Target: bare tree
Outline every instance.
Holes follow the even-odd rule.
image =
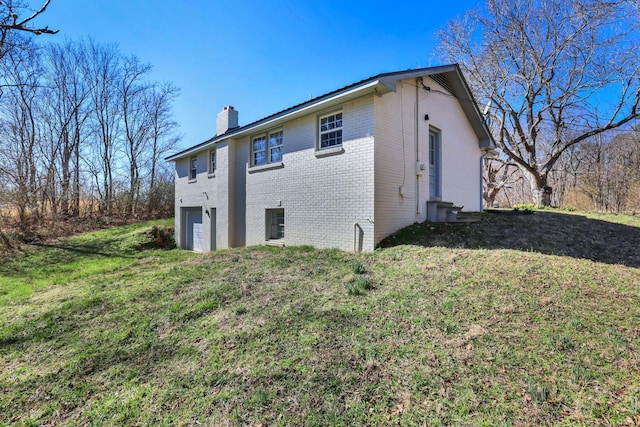
[[[179,95],[179,90],[171,83],[154,86],[147,100],[146,109],[150,119],[149,140],[148,152],[145,157],[149,164],[149,182],[147,206],[147,214],[151,215],[154,211],[159,214],[169,213],[172,208],[174,195],[173,182],[173,174],[169,172],[166,163],[162,159],[170,150],[174,149],[181,137],[176,134],[178,123],[172,118],[171,103]]]
[[[549,175],[562,154],[569,148],[594,136],[627,124],[640,116],[640,59],[637,2],[633,0],[602,1],[597,0],[487,0],[485,9],[471,11],[462,17],[452,21],[438,33],[441,42],[439,53],[444,60],[458,62],[466,75],[479,102],[490,105],[489,113],[492,131],[499,147],[509,160],[517,164],[528,181],[536,204],[549,204],[551,199]],[[596,104],[600,118],[596,117]]]
[[[25,32],[38,35],[43,34],[56,34],[59,30],[52,30],[47,27],[31,26],[33,20],[44,12],[50,4],[51,0],[46,0],[44,4],[37,10],[29,10],[26,3],[22,1],[6,0],[0,2],[0,58],[2,58],[9,49],[15,45],[15,40],[11,36],[17,32]],[[26,17],[23,13],[26,13]]]
[[[114,45],[100,45],[91,41],[86,48],[87,56],[84,65],[84,79],[89,82],[90,92],[90,99],[92,104],[94,133],[97,139],[93,147],[93,157],[90,168],[100,199],[100,207],[107,215],[111,215],[114,205],[116,193],[116,181],[115,170],[117,163],[117,146],[121,131],[121,121],[122,113],[117,91],[122,72],[120,65],[120,53]]]
[[[1,64],[4,68],[5,80],[10,87],[2,101],[2,119],[0,142],[0,175],[4,175],[11,193],[13,202],[18,214],[20,226],[24,229],[28,228],[30,220],[40,214],[38,203],[41,187],[40,151],[41,133],[39,122],[37,105],[41,95],[39,79],[41,74],[41,62],[37,49],[27,41],[28,49],[13,50],[8,52]]]
[[[508,186],[514,182],[515,176],[518,171],[517,165],[503,160],[499,158],[485,158],[483,172],[483,198],[487,207],[492,207],[497,196],[506,186]]]
[[[13,222],[15,212],[19,224],[25,233],[49,220],[81,216],[81,205],[85,212],[95,213],[96,200],[100,215],[110,216],[116,214],[124,218],[144,213],[155,216],[168,214],[172,205],[172,173],[168,173],[161,159],[179,140],[176,134],[177,124],[172,117],[171,105],[179,91],[172,85],[149,81],[150,66],[142,63],[136,57],[126,57],[113,45],[100,45],[90,41],[38,48],[30,37],[22,37],[20,48],[7,50],[0,66],[4,96],[0,97],[0,211],[2,224]]]
[[[49,82],[46,91],[46,95],[42,101],[43,117],[50,130],[49,134],[50,144],[59,159],[58,174],[60,196],[59,200],[60,210],[63,216],[78,216],[80,211],[80,161],[81,143],[87,139],[89,133],[88,120],[90,116],[89,99],[89,87],[83,77],[82,66],[86,60],[86,53],[81,46],[73,42],[67,42],[63,45],[51,45],[47,47],[46,54],[48,73],[47,78]]]
[[[150,163],[149,168],[150,177],[149,182],[150,191],[154,189],[159,180],[159,164],[164,164],[162,159],[170,150],[174,149],[181,138],[175,133],[178,127],[177,123],[173,118],[171,108],[171,103],[179,95],[179,91],[172,83],[165,83],[160,85],[156,85],[147,99],[146,109],[149,116],[151,125],[149,132],[150,143],[149,148],[149,152],[147,157]]]
[[[151,69],[150,65],[141,63],[136,56],[123,58],[122,62],[123,70],[119,84],[119,95],[122,106],[122,114],[124,129],[124,152],[129,164],[129,188],[126,200],[126,208],[129,215],[134,215],[137,209],[141,186],[141,162],[148,140],[148,135],[151,129],[151,121],[146,109],[146,98],[152,87],[143,80]]]
[[[639,202],[640,198],[640,138],[637,132],[631,131],[618,134],[611,138],[604,138],[600,135],[584,143],[577,154],[581,159],[580,179],[578,185],[579,190],[588,197],[594,210],[616,212],[637,212],[640,208]]]

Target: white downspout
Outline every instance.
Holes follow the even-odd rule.
[[[480,167],[479,171],[480,177],[479,183],[480,189],[479,193],[480,197],[480,210],[481,212],[484,208],[483,187],[483,176],[484,160],[486,157],[490,152],[489,150],[482,150],[483,153],[480,158]]]
[[[414,163],[416,166],[419,161],[419,138],[418,134],[419,98],[419,92],[418,83],[419,79],[416,77],[415,92],[415,103],[414,126],[414,132],[415,154],[415,159]],[[420,176],[416,169],[416,220],[422,212],[422,208],[420,198]]]

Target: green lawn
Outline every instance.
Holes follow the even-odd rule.
[[[369,255],[305,247],[232,249],[203,255],[177,250],[149,249],[151,223],[109,229],[28,248],[0,260],[0,425],[353,425],[640,425],[640,217],[582,214],[541,211],[531,215],[483,214],[480,222],[467,225],[419,225],[406,229]]]

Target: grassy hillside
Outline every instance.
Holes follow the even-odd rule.
[[[411,227],[386,242],[384,248],[367,255],[303,247],[234,249],[202,255],[179,250],[151,250],[150,223],[95,232],[33,248],[3,259],[0,269],[0,425],[106,424],[243,425],[640,425],[640,218],[539,212],[532,215],[484,214],[480,222],[468,225],[423,225]]]

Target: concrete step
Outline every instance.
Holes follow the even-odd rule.
[[[467,223],[479,221],[479,218],[466,215],[462,211],[464,206],[457,206],[453,203],[439,200],[432,200],[427,202],[427,220],[431,222],[448,222]]]

